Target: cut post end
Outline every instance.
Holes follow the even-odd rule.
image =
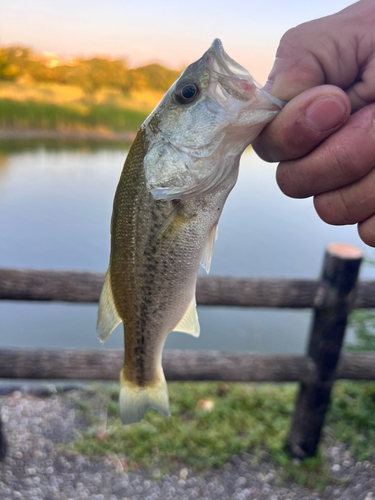
[[[334,242],[329,244],[327,248],[327,252],[336,257],[344,259],[359,259],[363,258],[363,253],[361,249],[357,246],[345,243]]]

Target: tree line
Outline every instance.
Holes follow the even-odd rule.
[[[121,90],[122,92],[127,93],[134,89],[140,90],[149,89],[164,91],[168,89],[179,75],[178,71],[171,70],[158,64],[151,64],[133,69],[128,68],[126,60],[122,59],[113,59],[102,57],[82,58],[66,61],[61,60],[58,56],[37,54],[27,47],[16,46],[0,47],[0,81],[16,81],[22,79],[32,82],[47,82],[78,86],[87,91],[94,91],[104,87],[109,87]]]

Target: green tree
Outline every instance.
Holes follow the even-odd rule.
[[[13,46],[5,48],[0,48],[0,79],[14,79],[26,75],[33,80],[43,82],[51,82],[65,84],[76,85],[90,92],[94,92],[99,89],[105,87],[116,88],[124,92],[129,92],[133,90],[152,89],[165,92],[177,78],[180,73],[156,64],[152,64],[134,69],[128,69],[126,61],[122,59],[113,60],[105,57],[81,58],[73,64],[60,64],[51,67],[48,58],[42,55],[37,55],[30,48],[19,46]]]
[[[0,48],[0,79],[8,80],[12,80],[16,78],[19,74],[20,72],[18,67],[12,61],[9,57],[7,53],[4,49]]]

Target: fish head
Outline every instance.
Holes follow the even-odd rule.
[[[148,188],[156,199],[184,199],[205,195],[217,188],[234,169],[238,168],[240,156],[244,150],[256,137],[265,125],[275,117],[282,107],[283,103],[262,90],[247,71],[227,55],[220,40],[216,39],[211,46],[200,59],[187,67],[143,125],[147,139],[147,153],[144,159],[145,174]]]

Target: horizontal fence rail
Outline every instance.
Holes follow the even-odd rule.
[[[249,353],[233,353],[213,351],[165,351],[163,355],[163,367],[168,381],[299,382],[299,390],[287,445],[293,457],[303,458],[314,455],[318,445],[325,416],[330,401],[332,388],[336,379],[375,380],[375,354],[341,354],[349,313],[357,308],[375,308],[375,281],[357,281],[363,255],[360,249],[348,244],[332,243],[326,248],[320,280],[284,279],[263,279],[238,277],[198,277],[196,298],[198,305],[209,306],[259,307],[277,308],[312,308],[314,312],[310,327],[308,346],[305,356]],[[0,378],[20,379],[118,380],[124,356],[122,351],[98,350],[0,349]],[[82,303],[98,303],[104,279],[104,273],[93,272],[7,269],[0,269],[0,300],[41,301],[52,301]],[[0,427],[0,452],[1,448],[1,431]]]
[[[282,308],[313,308],[318,309],[322,304],[329,305],[330,295],[329,291],[319,280],[287,279],[278,279],[223,277],[198,277],[196,298],[198,305],[209,306],[261,307]],[[53,301],[83,303],[95,303],[99,301],[100,294],[104,281],[105,273],[96,272],[8,269],[0,269],[0,300],[41,301]],[[375,308],[375,281],[361,281],[357,283],[356,297],[352,308]]]
[[[214,351],[194,351],[166,350],[163,355],[163,367],[167,381],[220,381],[243,382],[299,382],[308,383],[316,379],[316,369],[314,363],[307,357],[300,355],[257,354],[247,353],[233,353]],[[124,357],[123,350],[68,350],[18,349],[2,348],[0,352],[0,378],[15,379],[59,379],[82,380],[118,380]],[[362,354],[346,354],[340,357],[335,379],[367,380],[375,380],[375,355],[360,353]]]

